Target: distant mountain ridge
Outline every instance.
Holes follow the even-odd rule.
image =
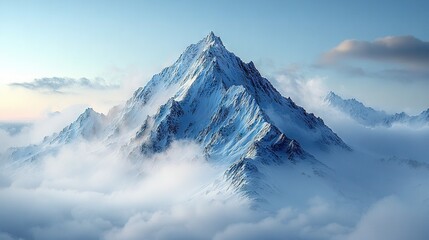
[[[351,117],[353,119],[359,123],[363,125],[372,127],[379,126],[391,127],[394,124],[400,123],[405,124],[416,125],[420,126],[429,124],[429,108],[418,115],[414,116],[410,116],[404,112],[392,114],[389,114],[383,111],[376,110],[370,107],[365,106],[364,104],[359,101],[355,99],[344,99],[339,96],[331,91],[325,98],[325,100],[329,105]]]

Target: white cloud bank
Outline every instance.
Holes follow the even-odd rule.
[[[407,237],[417,240],[423,240],[428,233],[425,223],[428,219],[428,205],[413,198],[424,188],[410,189],[410,197],[405,197],[401,188],[398,195],[389,195],[374,199],[370,205],[361,204],[352,200],[346,202],[315,196],[309,199],[302,199],[304,208],[289,204],[284,198],[284,206],[274,212],[252,209],[246,200],[230,196],[218,196],[215,200],[201,194],[202,190],[219,176],[219,171],[202,158],[202,152],[198,145],[188,142],[176,142],[169,150],[150,159],[143,164],[135,163],[125,160],[118,154],[106,153],[101,146],[93,142],[73,145],[65,148],[55,156],[48,157],[32,168],[26,168],[12,174],[2,171],[0,190],[0,239],[215,239],[219,240],[234,239],[343,239],[347,240],[362,239],[403,239]],[[400,172],[386,171],[383,175],[396,174],[402,179],[409,177],[410,170],[402,171],[402,167],[393,167]],[[368,174],[360,172],[372,181],[378,181],[368,170]],[[380,181],[380,188],[393,186]],[[428,170],[419,170],[419,174],[429,174]],[[368,167],[378,166],[380,170],[384,165],[375,164]],[[428,192],[421,192],[424,196],[429,197]]]

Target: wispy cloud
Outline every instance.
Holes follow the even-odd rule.
[[[82,78],[78,79],[62,77],[54,77],[50,78],[43,78],[35,79],[30,82],[18,82],[9,84],[10,86],[26,88],[26,89],[39,91],[51,93],[62,93],[66,90],[77,87],[80,88],[101,90],[108,89],[114,89],[119,88],[119,85],[115,83],[111,83],[101,78],[90,79],[86,78]]]

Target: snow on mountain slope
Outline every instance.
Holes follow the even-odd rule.
[[[153,77],[144,88],[139,88],[123,106],[115,107],[105,116],[88,109],[73,123],[57,134],[46,138],[41,145],[12,150],[12,157],[21,163],[57,151],[62,145],[81,140],[101,140],[113,151],[118,148],[133,160],[141,160],[153,154],[163,152],[176,140],[187,140],[194,141],[201,145],[208,161],[224,169],[220,177],[223,187],[256,200],[264,199],[267,189],[275,188],[275,184],[270,181],[270,169],[282,166],[300,166],[300,177],[313,176],[317,178],[325,176],[329,169],[313,157],[312,153],[319,151],[346,150],[350,149],[322,120],[298,106],[289,98],[284,98],[271,84],[268,80],[262,77],[252,62],[246,64],[239,58],[227,50],[220,39],[212,33],[197,43],[189,46],[174,64]]]
[[[154,78],[137,95],[143,96],[144,102],[149,101],[154,95],[151,87],[161,85],[167,88],[173,88],[178,91],[152,116],[148,116],[135,136],[127,146],[132,156],[138,158],[139,154],[148,155],[166,150],[173,140],[191,139],[196,141],[204,147],[208,160],[216,164],[224,164],[229,167],[225,173],[225,179],[248,196],[258,197],[259,193],[255,189],[258,181],[258,165],[278,165],[287,162],[306,162],[311,170],[313,165],[325,168],[304,149],[325,149],[334,148],[349,149],[347,145],[318,118],[294,104],[292,100],[282,97],[267,80],[262,77],[252,63],[245,64],[231,52],[227,51],[220,39],[212,33],[195,45],[191,45],[173,66],[162,72],[172,72],[176,65],[189,67],[186,71],[180,71],[180,77],[171,77],[166,75],[164,79]],[[193,61],[184,63],[183,60]]]
[[[418,124],[425,124],[429,123],[429,107],[428,109],[420,113],[419,115],[415,116],[412,117],[411,122]]]
[[[303,108],[299,107],[290,99],[282,97],[278,91],[264,78],[259,73],[252,62],[246,64],[225,48],[221,40],[212,33],[196,44],[190,46],[172,66],[163,70],[161,74],[154,77],[144,89],[139,89],[134,96],[141,96],[143,104],[156,95],[154,89],[160,85],[167,88],[177,90],[169,101],[174,101],[186,111],[190,112],[193,118],[204,118],[198,120],[198,125],[193,125],[188,131],[199,132],[201,127],[211,123],[209,118],[218,114],[226,114],[218,107],[227,101],[236,98],[238,102],[246,100],[247,105],[238,103],[237,107],[241,106],[248,109],[257,108],[268,122],[278,127],[280,131],[295,139],[307,148],[329,148],[329,146],[338,146],[342,148],[347,148],[340,138],[327,127],[320,118],[306,112]],[[181,128],[185,125],[181,120]]]
[[[403,112],[393,114],[389,114],[383,111],[379,111],[367,106],[355,99],[344,99],[332,92],[329,92],[325,99],[328,104],[346,114],[356,121],[363,125],[372,127],[377,126],[383,126],[390,127],[396,123],[402,123],[419,126],[425,125],[429,123],[429,109],[416,116],[410,116]]]
[[[70,143],[84,140],[88,141],[100,138],[103,134],[107,121],[106,116],[102,114],[95,112],[92,108],[88,108],[72,123],[66,127],[60,132],[44,138],[42,143],[25,147],[9,149],[7,153],[10,159],[14,160],[14,164],[20,165],[25,163],[34,161],[46,155],[55,153],[63,146]]]

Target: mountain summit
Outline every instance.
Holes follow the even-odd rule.
[[[280,93],[274,88],[268,80],[262,77],[252,62],[246,64],[239,58],[225,48],[220,38],[211,33],[196,44],[190,45],[174,64],[153,77],[145,87],[137,90],[133,98],[129,100],[127,104],[130,114],[150,102],[156,102],[160,98],[156,93],[163,92],[163,100],[175,101],[180,106],[188,105],[194,117],[198,118],[215,116],[215,111],[226,101],[226,97],[236,97],[240,94],[248,98],[249,102],[245,105],[241,102],[239,111],[250,110],[251,104],[255,104],[254,111],[259,110],[267,122],[273,125],[283,133],[296,140],[308,148],[318,148],[328,150],[330,146],[338,146],[342,148],[347,148],[340,138],[327,127],[320,118],[308,113],[302,108],[296,105],[291,99],[282,97]],[[206,124],[210,123],[207,118]]]
[[[225,48],[221,39],[212,32],[197,43],[189,46],[173,65],[154,75],[147,85],[136,90],[132,97],[122,106],[115,107],[106,116],[102,116],[102,125],[94,126],[101,118],[91,110],[86,111],[78,120],[79,124],[74,123],[59,133],[55,138],[63,139],[61,135],[68,136],[80,136],[93,140],[86,134],[72,134],[68,131],[81,132],[75,127],[88,126],[97,133],[94,138],[101,140],[110,147],[115,147],[132,159],[144,161],[148,156],[165,151],[174,141],[183,140],[196,142],[203,148],[207,160],[214,164],[224,166],[222,189],[228,189],[254,199],[264,199],[265,192],[276,187],[271,184],[269,171],[273,168],[282,168],[286,166],[301,166],[308,176],[312,175],[323,176],[327,168],[314,157],[314,153],[336,149],[350,150],[348,146],[319,118],[299,107],[289,98],[283,97],[271,84],[267,79],[263,78],[252,62],[246,63]],[[53,148],[52,142],[46,141],[38,148],[47,149]],[[88,118],[91,124],[81,123]],[[59,145],[55,141],[55,149]],[[81,130],[87,132],[86,128]]]
[[[217,44],[224,47],[222,42],[220,38],[221,37],[216,36],[212,31],[204,38],[205,42],[211,45],[215,45]]]

